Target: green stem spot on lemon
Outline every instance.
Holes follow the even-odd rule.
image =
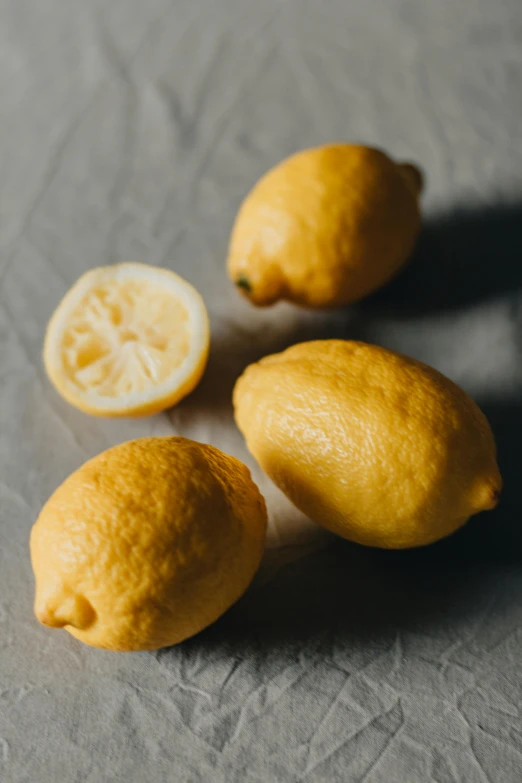
[[[243,276],[245,275],[241,275],[236,279],[235,283],[237,287],[241,288],[247,292],[247,293],[251,292],[252,288],[251,284],[247,277]]]

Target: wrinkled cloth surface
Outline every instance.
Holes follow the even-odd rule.
[[[0,780],[6,783],[200,783],[336,783],[515,783],[522,780],[522,550],[520,489],[522,461],[522,5],[519,0],[364,0],[83,0],[0,0]],[[233,423],[230,390],[247,363],[301,340],[340,336],[380,343],[432,364],[462,385],[482,405],[495,430],[506,487],[499,509],[474,519],[456,536],[421,552],[390,553],[367,550],[325,536],[289,504],[255,465]],[[40,627],[32,615],[33,581],[28,552],[28,534],[43,502],[72,469],[105,448],[130,438],[170,432],[209,442],[247,462],[270,505],[270,536],[265,563],[248,595],[212,628],[176,648],[141,654],[113,654],[84,647],[65,632]],[[257,311],[239,297],[224,273],[227,240],[240,199],[266,169],[298,148],[336,139],[380,145],[397,158],[419,162],[426,175],[425,228],[412,263],[394,283],[367,301],[342,311],[313,314],[285,305]],[[88,268],[122,260],[139,260],[175,269],[200,289],[210,310],[213,339],[209,368],[197,391],[169,413],[143,420],[100,420],[83,415],[58,398],[42,371],[41,348],[47,319],[68,287]]]

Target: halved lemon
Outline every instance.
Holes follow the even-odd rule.
[[[203,374],[208,356],[210,336],[208,316],[204,302],[195,288],[172,271],[139,263],[123,263],[117,265],[95,268],[83,275],[67,293],[52,316],[47,329],[44,345],[44,364],[49,377],[59,393],[72,404],[85,412],[100,416],[137,416],[153,414],[172,406],[194,389]]]

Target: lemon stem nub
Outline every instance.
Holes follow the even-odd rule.
[[[252,288],[250,282],[246,276],[242,275],[240,275],[236,280],[235,282],[237,287],[241,288],[247,292],[247,293],[251,292]]]

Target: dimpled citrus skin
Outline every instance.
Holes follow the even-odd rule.
[[[494,438],[484,414],[462,389],[433,369],[414,360],[376,346],[351,341],[327,340],[299,344],[248,367],[235,386],[234,401],[236,420],[249,449],[269,476],[302,512],[340,536],[362,544],[386,548],[405,548],[426,545],[448,535],[464,524],[471,515],[496,506],[502,483],[497,465]]]
[[[410,164],[397,164],[381,151],[369,147],[345,144],[335,144],[302,151],[286,159],[262,177],[247,196],[239,210],[231,236],[228,259],[228,271],[233,282],[255,305],[266,306],[282,299],[313,308],[340,306],[360,299],[381,286],[396,274],[412,252],[420,227],[419,196],[422,186],[420,171]]]
[[[131,441],[115,447],[90,460],[65,480],[44,506],[31,532],[31,557],[36,580],[35,615],[44,624],[65,629],[88,645],[119,651],[149,650],[179,643],[212,623],[241,596],[251,581],[262,557],[267,521],[265,504],[245,465],[215,448],[178,437],[153,437]]]

